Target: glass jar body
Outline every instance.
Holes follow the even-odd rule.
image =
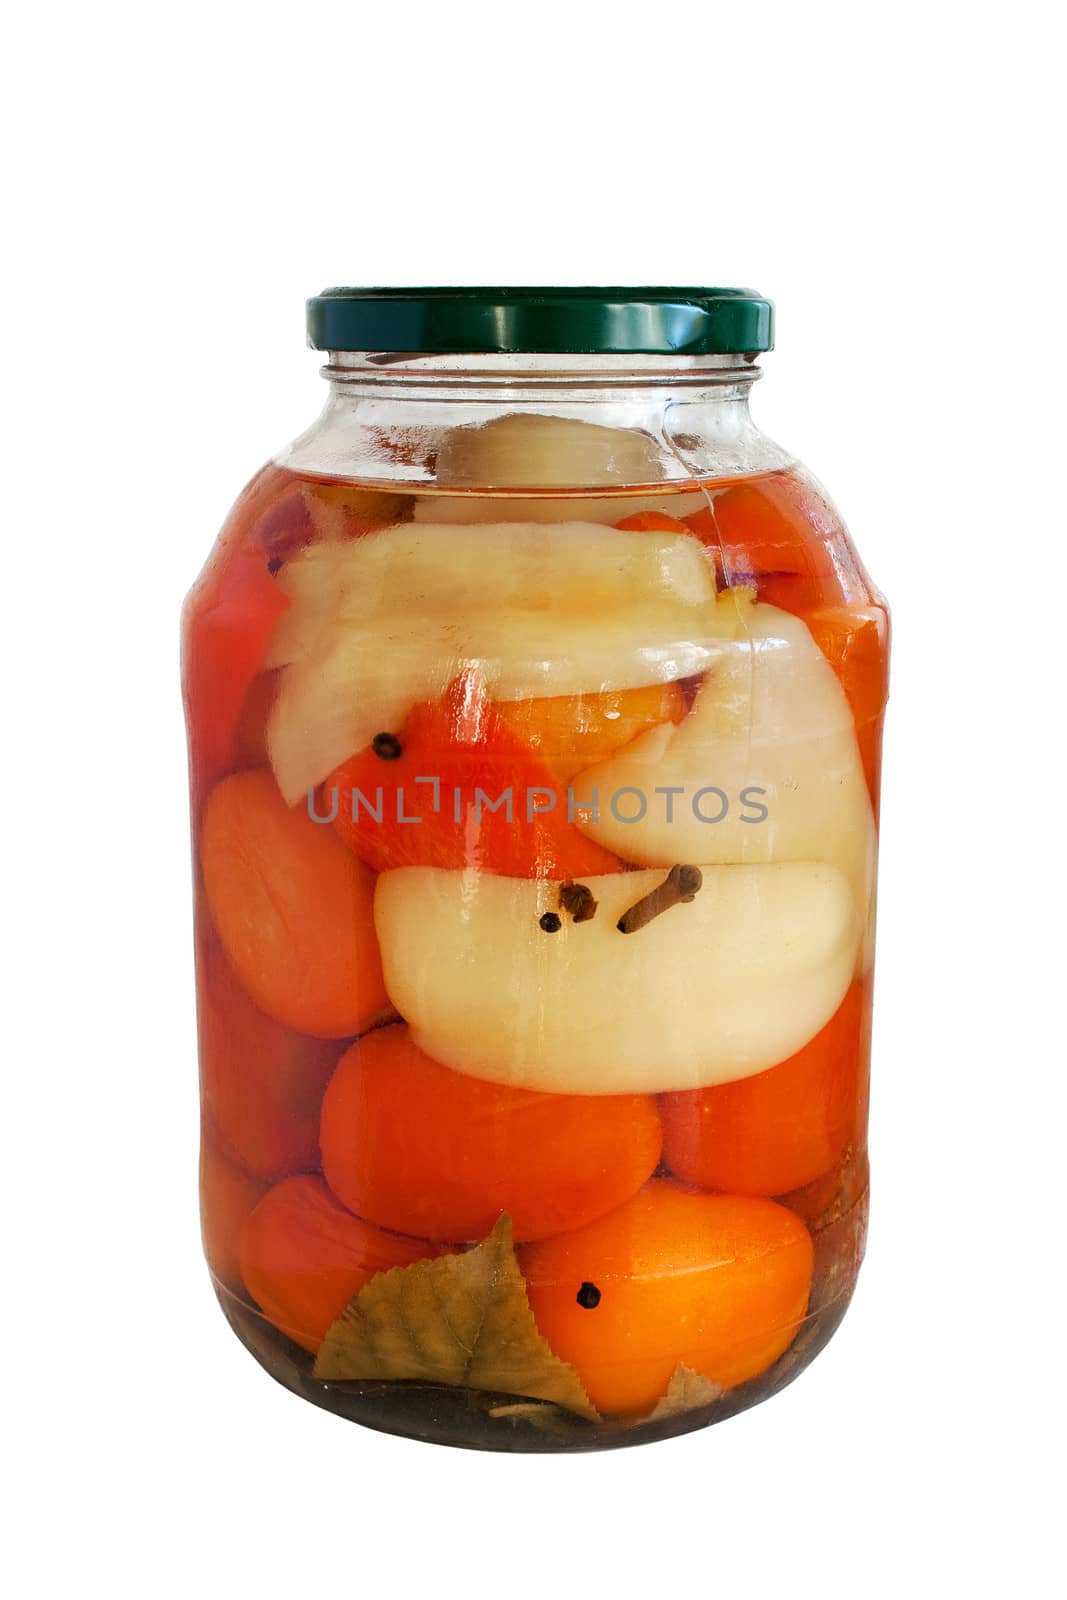
[[[878,772],[888,653],[888,614],[823,491],[750,423],[750,368],[736,362],[522,358],[336,358],[324,417],[245,489],[186,605],[183,637],[196,873],[204,1243],[219,1299],[239,1336],[275,1377],[313,1401],[369,1425],[434,1441],[501,1450],[584,1449],[640,1442],[702,1426],[766,1397],[800,1371],[828,1339],[847,1306],[863,1251]]]

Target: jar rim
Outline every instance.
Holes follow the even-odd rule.
[[[343,287],[327,289],[307,302],[307,341],[313,349],[341,352],[405,351],[414,354],[566,354],[753,355],[773,348],[774,304],[754,291],[739,288],[677,287],[493,287]]]

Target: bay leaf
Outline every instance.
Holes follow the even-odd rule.
[[[328,1330],[315,1362],[314,1377],[327,1380],[394,1379],[459,1386],[547,1401],[593,1421],[598,1417],[573,1368],[558,1359],[537,1330],[513,1247],[510,1219],[504,1214],[486,1239],[471,1250],[388,1270],[367,1283]]]
[[[709,1378],[692,1370],[683,1363],[679,1363],[672,1374],[667,1390],[648,1417],[642,1420],[648,1422],[664,1420],[705,1406],[720,1398],[724,1391],[722,1387]]]

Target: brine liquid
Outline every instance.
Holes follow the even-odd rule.
[[[878,770],[888,657],[888,618],[831,506],[796,469],[716,483],[558,494],[414,494],[266,468],[244,492],[185,608],[183,650],[193,801],[204,1243],[216,1290],[236,1332],[274,1377],[317,1403],[375,1427],[441,1442],[506,1450],[576,1449],[639,1442],[719,1420],[783,1386],[816,1354],[844,1314],[863,1252]]]

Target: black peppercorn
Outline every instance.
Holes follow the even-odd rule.
[[[583,1281],[578,1291],[576,1298],[577,1304],[584,1309],[593,1310],[599,1305],[601,1298],[601,1292],[597,1285],[589,1281]]]
[[[394,734],[387,732],[381,732],[375,736],[372,742],[372,749],[375,755],[381,759],[387,761],[396,760],[402,754],[402,747],[400,741]]]
[[[555,933],[561,930],[562,924],[561,918],[555,912],[546,912],[539,918],[539,925],[542,930],[548,933]]]

